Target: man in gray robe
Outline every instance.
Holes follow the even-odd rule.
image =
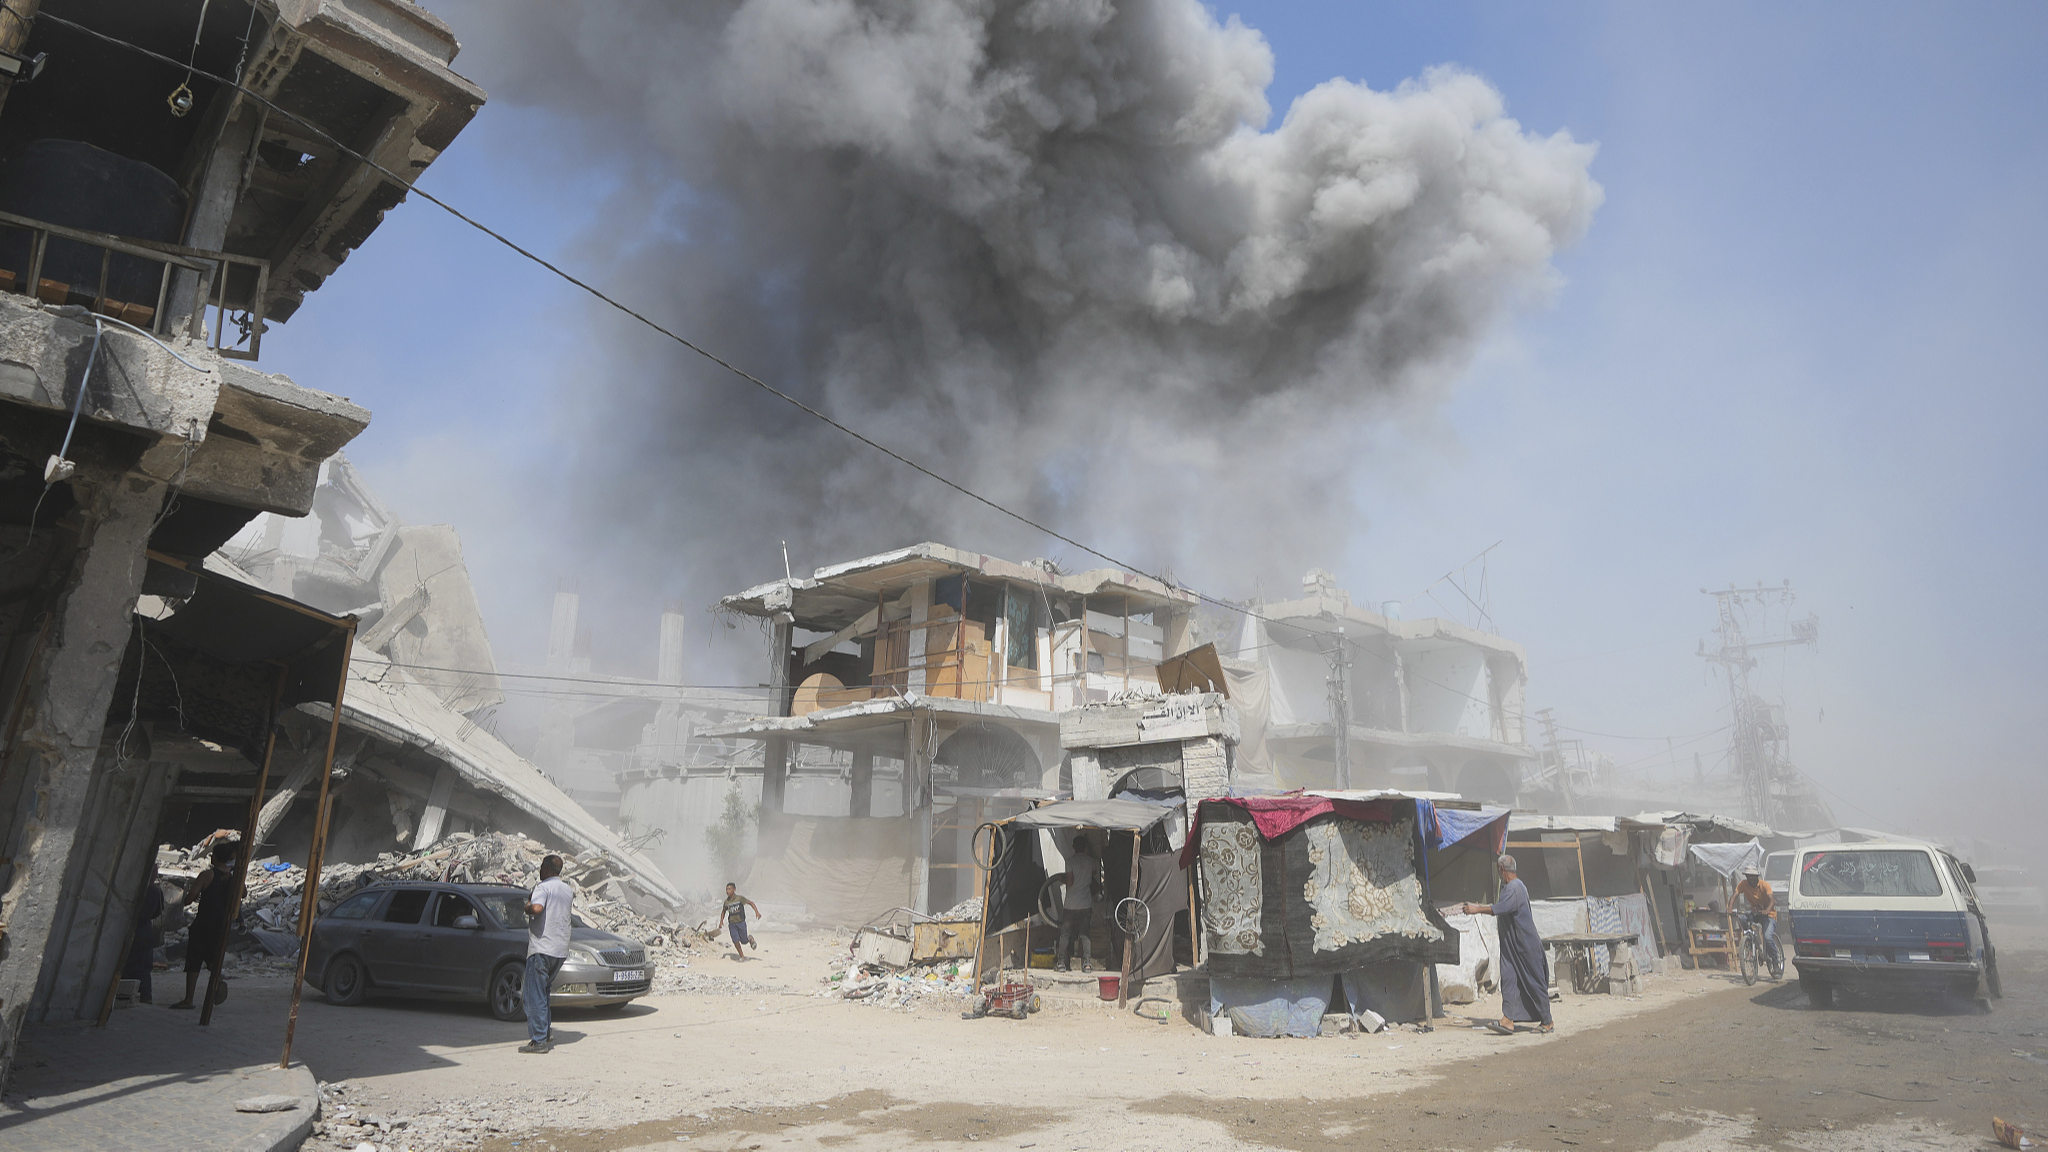
[[[1502,1019],[1488,1024],[1489,1029],[1504,1035],[1514,1034],[1516,1021],[1538,1022],[1538,1031],[1548,1033],[1554,1029],[1550,1010],[1548,965],[1543,943],[1537,931],[1526,886],[1518,879],[1514,857],[1503,854],[1496,859],[1502,887],[1492,905],[1464,904],[1465,914],[1493,913],[1496,917],[1500,952],[1497,963],[1503,1006]]]

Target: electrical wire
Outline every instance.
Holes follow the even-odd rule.
[[[1313,634],[1316,630],[1265,617],[1238,603],[1209,595],[1082,542],[1007,507],[886,446],[671,329],[567,271],[346,144],[316,124],[230,78],[200,70],[142,46],[46,12],[40,17],[88,36],[196,74],[233,89],[303,127],[345,155],[383,175],[481,233],[608,306],[772,396],[900,464],[1011,520],[1134,574],[1141,575],[1218,608],[1253,616],[1265,623]],[[1418,674],[1408,673],[1423,682],[1491,708],[1493,702]],[[1362,650],[1390,665],[1396,661],[1366,646]]]

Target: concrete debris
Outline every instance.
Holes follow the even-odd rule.
[[[554,849],[539,841],[515,834],[458,832],[443,838],[429,850],[410,854],[384,853],[368,863],[331,862],[323,865],[318,905],[320,914],[370,884],[395,881],[432,881],[462,884],[503,884],[529,889],[538,883],[540,861]],[[632,877],[608,855],[594,849],[575,856],[564,853],[563,877],[576,891],[575,912],[588,924],[640,942],[647,947],[656,992],[690,990],[684,971],[695,950],[694,936],[677,920],[655,920],[639,914],[625,899],[624,887]],[[253,863],[238,922],[229,939],[228,975],[290,975],[295,969],[305,875],[303,867],[273,859]],[[164,879],[188,882],[200,870],[193,863],[215,837],[188,851],[167,844],[157,850]],[[179,927],[166,932],[165,952],[168,959],[182,958],[186,929]]]
[[[234,1106],[237,1112],[250,1113],[266,1113],[286,1111],[296,1109],[300,1102],[298,1097],[276,1094],[266,1094],[237,1101]]]

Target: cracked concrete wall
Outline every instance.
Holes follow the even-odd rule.
[[[77,398],[77,382],[83,380],[87,359],[93,359],[92,379],[87,382],[82,417],[154,433],[204,440],[218,399],[222,379],[218,370],[195,371],[152,340],[107,323],[96,356],[92,350],[96,328],[85,307],[52,306],[10,293],[0,293],[0,398],[68,414]],[[170,341],[188,359],[203,365],[216,360],[198,342]]]
[[[54,608],[54,622],[0,773],[20,777],[19,833],[5,848],[15,867],[0,906],[0,1085],[11,1073],[19,1031],[36,988],[45,950],[62,906],[61,895],[90,793],[106,715],[133,628],[132,615],[145,572],[148,539],[166,497],[167,485],[151,479],[102,473],[88,476],[71,481],[80,501],[81,539],[72,577]]]

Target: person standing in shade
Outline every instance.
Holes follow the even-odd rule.
[[[1084,973],[1093,971],[1091,937],[1099,863],[1089,850],[1084,836],[1075,835],[1066,871],[1052,878],[1066,883],[1055,957],[1055,971],[1070,971],[1074,940],[1078,938]]]
[[[529,1041],[517,1050],[523,1053],[542,1054],[552,1051],[550,997],[552,983],[567,956],[572,927],[571,906],[574,892],[559,875],[564,864],[560,855],[550,854],[542,860],[539,871],[541,881],[531,892],[527,906],[529,942],[522,994],[529,1032]]]
[[[759,907],[749,899],[737,893],[735,883],[726,884],[723,913],[728,926],[729,937],[736,951],[738,960],[745,961],[744,945],[753,944],[746,918],[746,909],[751,907],[757,919],[765,917]]]
[[[211,867],[201,872],[182,902],[188,906],[195,900],[199,903],[188,928],[185,957],[186,990],[182,1000],[168,1006],[174,1009],[193,1009],[199,975],[203,967],[212,974],[210,989],[220,987],[222,949],[228,928],[228,909],[237,879],[235,871],[239,849],[237,842],[217,841],[212,848]]]
[[[153,1004],[153,982],[154,952],[160,931],[156,922],[168,905],[158,882],[157,865],[152,861],[147,882],[137,906],[129,956],[123,970],[123,979],[133,979],[138,982],[137,1001],[143,1004]]]
[[[1514,857],[1503,854],[1496,859],[1502,888],[1492,905],[1463,904],[1465,914],[1491,913],[1497,917],[1498,961],[1503,1013],[1500,1020],[1489,1022],[1487,1028],[1501,1035],[1514,1035],[1517,1021],[1537,1022],[1541,1033],[1554,1031],[1550,1008],[1548,964],[1543,942],[1536,928],[1532,907],[1524,884],[1518,879]]]

